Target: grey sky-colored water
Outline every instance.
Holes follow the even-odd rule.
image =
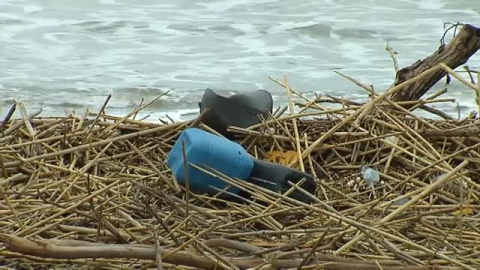
[[[372,85],[381,92],[392,83],[394,73],[391,60],[384,48],[387,42],[397,51],[400,66],[404,67],[431,54],[440,45],[439,40],[444,31],[443,23],[460,21],[480,26],[480,5],[474,0],[400,0],[394,1],[310,0],[306,1],[250,0],[180,0],[176,1],[156,0],[86,0],[82,1],[62,0],[2,0],[0,4],[0,91],[2,97],[0,113],[5,114],[14,98],[23,100],[29,110],[42,107],[46,115],[63,114],[65,110],[75,110],[79,115],[87,108],[98,110],[108,94],[113,94],[107,112],[122,115],[134,109],[143,97],[148,101],[169,88],[169,95],[144,112],[154,117],[167,111],[178,118],[189,112],[196,112],[199,99],[207,87],[249,91],[262,88],[272,92],[278,105],[286,101],[284,91],[268,77],[280,78],[287,73],[291,87],[308,94],[318,92],[354,99],[365,99],[365,92],[333,72],[337,70]],[[454,83],[446,96],[455,98],[467,109],[473,106],[474,93]],[[480,70],[480,57],[477,53],[467,64]],[[445,104],[446,108],[452,109],[455,104]]]

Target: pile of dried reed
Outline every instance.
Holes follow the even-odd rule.
[[[319,186],[313,204],[309,205],[220,174],[221,179],[252,193],[249,203],[229,202],[213,197],[192,193],[175,183],[165,162],[167,155],[180,132],[188,127],[196,126],[214,133],[200,120],[163,124],[155,124],[131,119],[143,106],[123,118],[106,115],[103,109],[97,114],[86,114],[81,117],[38,118],[38,113],[28,114],[20,103],[16,107],[22,114],[22,119],[3,121],[0,137],[0,242],[0,264],[17,269],[98,267],[102,269],[140,269],[179,266],[206,269],[429,269],[433,264],[440,269],[480,269],[480,254],[477,249],[480,236],[478,213],[480,209],[478,175],[480,165],[479,120],[432,120],[420,117],[412,112],[428,103],[446,101],[438,98],[442,92],[422,101],[392,103],[387,96],[405,85],[414,82],[414,78],[379,95],[370,90],[371,100],[364,105],[332,97],[321,97],[311,100],[287,86],[287,82],[275,81],[287,89],[291,109],[296,95],[301,112],[286,114],[281,109],[260,124],[246,129],[231,127],[238,140],[254,157],[264,159],[274,150],[284,151],[293,150],[303,158],[291,161],[288,165],[313,174]],[[380,172],[382,182],[372,190],[364,189],[358,168],[364,164],[374,167]],[[341,104],[339,108],[324,108],[324,102]],[[444,67],[440,65],[425,72],[433,72]],[[292,185],[292,190],[301,188],[301,184]]]

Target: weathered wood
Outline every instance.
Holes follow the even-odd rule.
[[[146,245],[131,245],[107,244],[73,240],[31,240],[11,235],[0,234],[0,241],[11,251],[20,253],[26,255],[31,255],[44,258],[69,259],[104,258],[132,258],[144,260],[155,260],[158,252],[154,247]],[[348,269],[371,270],[381,269],[390,270],[426,270],[430,269],[447,270],[457,270],[461,268],[457,267],[446,267],[437,265],[413,266],[400,265],[393,261],[378,261],[374,262],[343,258],[327,254],[315,253],[317,261],[312,261],[309,265],[319,265],[324,264],[322,269],[331,270],[343,270]],[[160,254],[164,262],[170,264],[195,267],[195,269],[228,269],[212,258],[183,251],[179,251],[168,256],[171,250],[165,249],[160,249]],[[241,269],[256,268],[265,264],[266,259],[259,257],[235,258],[226,257],[225,260],[237,267]],[[302,260],[301,259],[277,258],[270,259],[271,268],[295,268],[299,266]],[[240,242],[236,242],[232,247],[237,249]],[[214,242],[219,243],[218,239],[217,241],[209,241],[216,246]],[[222,243],[231,241],[222,239]]]
[[[419,60],[412,65],[399,70],[396,75],[395,85],[397,85],[420,74],[426,70],[440,63],[444,63],[449,67],[453,69],[467,62],[468,59],[480,49],[480,28],[467,24],[462,27],[462,28],[458,34],[446,45],[442,45],[436,52],[423,60]],[[445,70],[441,69],[418,81],[405,87],[391,96],[392,101],[401,101],[418,100],[423,95],[436,83],[448,73]]]

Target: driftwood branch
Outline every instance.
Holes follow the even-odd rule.
[[[114,245],[71,240],[31,240],[15,236],[2,234],[0,237],[0,241],[4,243],[8,250],[26,255],[31,255],[44,258],[63,259],[111,258],[130,258],[155,261],[157,256],[155,247],[146,245]],[[402,266],[399,262],[391,261],[381,261],[371,262],[353,259],[343,258],[337,256],[315,253],[315,261],[311,260],[310,265],[315,264],[322,264],[322,269],[331,270],[344,270],[348,269],[369,270],[375,270],[379,269],[379,264],[383,270],[427,270],[432,269],[432,266]],[[162,262],[170,264],[195,267],[199,269],[222,269],[217,261],[205,256],[198,255],[183,251],[168,255],[172,250],[164,249],[160,249]],[[226,247],[245,251],[259,249],[256,247],[247,247],[248,244],[225,239],[205,240],[204,244],[214,247]],[[251,256],[242,258],[224,258],[241,269],[253,268],[261,265],[265,263],[264,258]],[[269,262],[273,267],[280,268],[292,268],[301,266],[303,259],[274,259]],[[450,267],[434,266],[433,269],[442,270],[455,270],[461,268],[455,267]],[[279,257],[285,257],[278,253]],[[271,256],[274,258],[278,256]]]
[[[452,69],[454,69],[463,64],[480,49],[480,29],[466,23],[459,32],[447,45],[443,45],[433,54],[423,60],[418,61],[412,65],[399,70],[396,75],[395,86],[400,84],[408,80],[441,63],[445,64]],[[423,95],[436,83],[448,73],[444,69],[440,69],[409,85],[392,95],[391,99],[395,101],[417,100]]]

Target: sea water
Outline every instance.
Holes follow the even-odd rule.
[[[480,7],[475,0],[399,0],[395,1],[311,0],[302,1],[286,0],[86,0],[82,1],[64,0],[1,0],[0,8],[0,119],[15,100],[23,100],[29,112],[42,107],[44,116],[71,113],[82,115],[86,109],[96,113],[108,96],[113,95],[107,106],[107,113],[122,116],[134,110],[143,99],[147,102],[168,90],[168,94],[142,111],[138,118],[148,116],[147,120],[156,121],[167,112],[174,120],[191,118],[198,113],[198,103],[206,87],[244,91],[264,89],[273,94],[276,105],[286,105],[285,90],[273,82],[271,78],[282,80],[286,73],[291,87],[311,97],[314,93],[327,94],[354,100],[366,100],[366,91],[339,76],[335,71],[351,76],[368,85],[373,84],[376,91],[382,92],[392,84],[395,74],[390,56],[385,49],[387,43],[396,51],[400,67],[405,67],[429,55],[438,48],[445,29],[444,23],[462,22],[480,26]],[[457,99],[463,114],[475,108],[474,92],[454,81],[445,96]],[[456,102],[435,105],[455,116]],[[467,63],[472,69],[480,69],[480,52]],[[453,30],[446,37],[447,42],[452,38]]]

